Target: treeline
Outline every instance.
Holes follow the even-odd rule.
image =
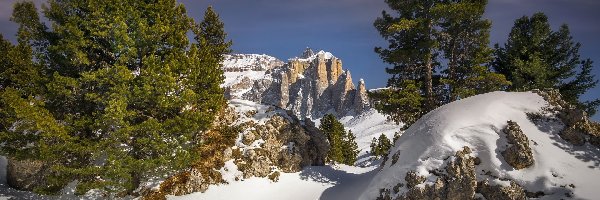
[[[593,115],[600,104],[600,99],[584,102],[580,101],[579,97],[598,83],[591,71],[593,62],[589,59],[581,59],[579,52],[581,44],[574,42],[567,25],[563,25],[556,31],[552,30],[544,13],[537,13],[530,17],[525,16],[516,20],[506,43],[503,46],[496,44],[494,48],[490,47],[489,34],[492,22],[483,18],[487,0],[458,0],[454,1],[440,0],[407,1],[397,0],[385,0],[394,14],[383,11],[382,16],[375,21],[374,25],[382,36],[390,44],[386,47],[376,47],[375,50],[385,62],[392,65],[385,71],[392,76],[387,82],[388,89],[380,90],[370,94],[375,101],[375,107],[382,112],[389,115],[392,120],[410,125],[426,113],[444,104],[478,94],[499,90],[514,91],[525,91],[535,89],[557,88],[566,100]]]
[[[92,189],[98,189],[121,195],[134,194],[140,183],[152,178],[167,176],[178,170],[188,167],[197,157],[197,149],[202,146],[201,136],[211,125],[216,115],[226,104],[220,85],[224,78],[220,66],[224,54],[229,53],[231,43],[226,40],[223,25],[218,16],[211,8],[207,9],[202,22],[196,22],[188,16],[185,7],[174,0],[156,1],[121,0],[75,0],[69,1],[49,0],[42,11],[52,28],[41,22],[33,2],[20,2],[15,4],[11,20],[19,25],[16,45],[11,44],[0,35],[0,115],[0,153],[13,159],[43,161],[45,169],[43,183],[37,183],[36,192],[45,193],[55,193],[74,180],[78,181],[76,192],[80,194]],[[194,37],[191,42],[187,35],[191,33]]]

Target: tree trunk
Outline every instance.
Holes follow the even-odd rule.
[[[434,109],[435,105],[434,100],[433,88],[432,81],[432,61],[431,54],[429,54],[428,56],[427,54],[427,59],[425,67],[426,67],[425,82],[425,89],[426,103],[425,108],[426,106],[426,111],[428,112]]]

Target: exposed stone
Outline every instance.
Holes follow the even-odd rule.
[[[526,168],[534,164],[533,154],[529,145],[529,141],[526,135],[522,131],[517,123],[512,121],[507,121],[508,124],[503,131],[506,135],[507,140],[510,145],[509,148],[502,152],[502,154],[508,164],[509,164],[517,170],[521,169]]]
[[[12,187],[21,190],[31,191],[36,187],[43,185],[45,181],[44,177],[46,172],[47,172],[46,167],[42,161],[32,160],[19,160],[8,157],[7,160],[7,184]]]
[[[588,114],[585,111],[578,109],[574,106],[563,100],[559,91],[555,89],[548,89],[544,90],[536,90],[532,91],[543,97],[550,105],[541,112],[544,113],[556,113],[556,115],[562,122],[565,126],[563,130],[558,134],[561,138],[577,146],[582,145],[588,142],[596,147],[600,148],[600,129],[598,123],[589,120]]]
[[[477,185],[475,173],[475,158],[470,156],[471,152],[470,148],[465,146],[462,151],[458,151],[455,155],[455,159],[449,162],[446,168],[447,177],[443,177],[446,184],[446,189],[447,193],[446,195],[447,199],[472,199],[475,193],[475,190]]]
[[[406,185],[409,188],[413,188],[417,185],[423,183],[426,179],[425,177],[421,176],[419,176],[416,172],[412,171],[411,171],[407,173],[405,177]]]
[[[396,199],[408,200],[423,199],[450,199],[454,200],[469,199],[473,199],[477,185],[475,174],[474,158],[470,155],[471,151],[466,145],[463,149],[455,154],[455,159],[449,161],[445,169],[432,170],[432,174],[439,176],[433,184],[425,184],[424,187],[415,187],[415,186],[424,182],[427,179],[413,171],[408,172],[405,178],[406,184],[408,191],[403,194],[400,194]],[[381,200],[391,196],[389,190],[383,190],[380,194]],[[395,194],[399,189],[394,188]],[[404,184],[396,184],[401,186]]]
[[[478,183],[477,192],[483,195],[487,199],[510,200],[516,200],[527,199],[525,191],[522,187],[513,181],[510,181],[510,186],[490,185],[489,180],[485,180]]]
[[[259,125],[255,124],[253,127],[254,131],[244,134],[244,143],[252,143],[250,142],[245,142],[247,135],[255,135],[254,140],[262,139],[265,142],[261,144],[261,148],[247,150],[245,156],[241,162],[245,167],[240,168],[245,177],[257,176],[262,177],[266,176],[270,171],[270,166],[276,166],[283,172],[296,172],[302,169],[302,167],[313,165],[323,165],[328,147],[326,140],[322,133],[316,128],[312,122],[307,121],[304,126],[300,125],[300,121],[294,117],[287,119],[281,116],[276,115],[266,121],[264,125]]]

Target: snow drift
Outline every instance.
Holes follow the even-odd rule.
[[[427,114],[405,131],[390,152],[390,156],[398,152],[397,160],[394,165],[389,160],[382,165],[381,171],[377,173],[359,199],[376,199],[382,190],[393,191],[391,197],[401,196],[407,191],[406,187],[392,189],[400,183],[404,183],[407,173],[412,171],[425,178],[424,182],[415,187],[432,186],[438,177],[431,171],[445,167],[457,152],[467,145],[472,151],[471,156],[479,158],[480,164],[475,167],[477,181],[487,180],[496,185],[509,185],[511,180],[523,187],[528,192],[544,192],[541,198],[556,199],[567,197],[586,199],[595,199],[599,194],[597,183],[600,179],[600,171],[599,150],[588,144],[581,146],[574,146],[556,135],[563,127],[562,123],[555,121],[535,124],[528,119],[527,113],[540,112],[548,103],[540,96],[531,92],[512,93],[506,92],[494,92],[468,98],[445,105]],[[535,161],[533,165],[523,169],[516,170],[506,162],[501,152],[507,148],[507,141],[502,132],[509,120],[517,122],[528,139]]]

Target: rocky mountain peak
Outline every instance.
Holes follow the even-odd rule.
[[[301,58],[307,59],[308,58],[312,57],[314,54],[313,50],[309,47],[306,47],[305,51],[302,54]]]
[[[364,80],[358,83],[359,87],[355,87],[350,71],[342,69],[342,61],[331,53],[322,50],[316,53],[308,47],[300,57],[292,58],[286,63],[281,66],[268,69],[261,74],[254,74],[226,73],[226,82],[224,86],[227,92],[226,96],[231,99],[243,99],[266,104],[278,106],[291,111],[295,115],[300,118],[319,118],[328,112],[340,116],[359,114],[370,107]],[[225,61],[224,65],[231,62]]]

